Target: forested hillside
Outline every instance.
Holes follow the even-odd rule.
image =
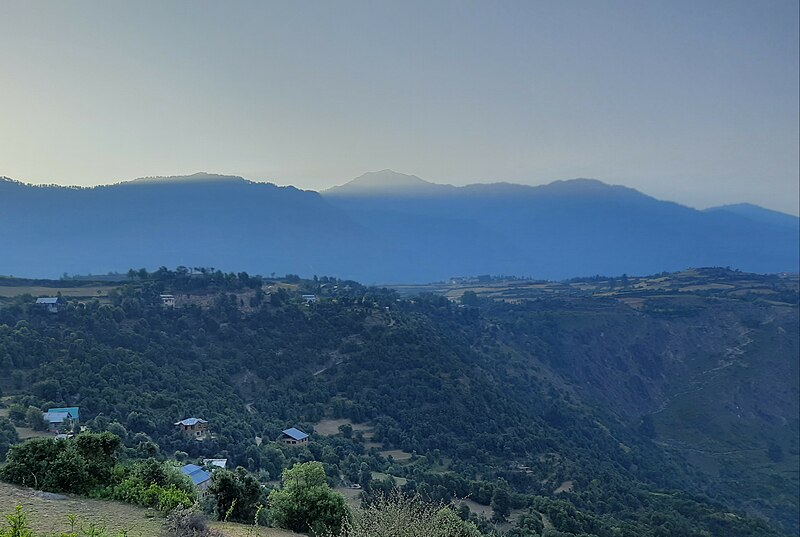
[[[334,279],[264,278],[183,269],[135,272],[100,298],[71,299],[55,314],[36,305],[32,294],[9,296],[0,303],[0,390],[19,427],[28,408],[79,406],[83,425],[121,435],[129,457],[224,457],[270,482],[292,462],[319,459],[334,482],[361,483],[366,494],[391,486],[388,478],[432,500],[470,499],[472,507],[493,505],[499,522],[507,518],[499,490],[517,513],[532,509],[563,535],[770,535],[797,534],[798,439],[798,299],[796,279],[744,275],[723,270],[696,273],[682,288],[648,287],[648,279],[594,280],[529,292],[516,289],[514,298],[491,295],[485,282],[450,298],[432,293],[407,295]],[[293,453],[273,443],[285,428],[295,426],[313,434],[309,446]],[[202,442],[187,437],[172,424],[188,416],[206,419],[214,435]],[[174,294],[176,307],[164,307],[160,294]],[[325,431],[325,423],[344,424],[337,431]]]

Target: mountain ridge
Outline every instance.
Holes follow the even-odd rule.
[[[794,217],[762,209],[701,211],[672,202],[659,200],[633,189],[592,179],[576,179],[535,186],[506,183],[473,184],[461,187],[431,183],[417,177],[385,170],[357,177],[353,188],[319,192],[202,171],[188,176],[148,178],[89,188],[27,185],[10,179],[0,180],[0,225],[8,232],[0,236],[0,249],[16,255],[0,257],[0,273],[40,276],[122,270],[143,263],[149,268],[180,265],[193,266],[240,267],[251,272],[337,275],[370,283],[416,283],[439,281],[458,275],[501,274],[556,279],[597,274],[646,274],[698,266],[730,266],[752,272],[798,272],[800,226],[779,224]]]
[[[8,183],[20,186],[39,188],[57,188],[83,190],[122,185],[214,183],[235,182],[250,184],[265,184],[307,192],[315,192],[321,195],[339,194],[350,185],[363,189],[369,189],[377,193],[381,191],[379,183],[389,176],[389,185],[396,190],[407,188],[418,192],[420,188],[443,188],[450,192],[480,190],[484,193],[494,190],[511,190],[534,191],[540,190],[567,191],[580,187],[587,191],[597,192],[608,191],[625,192],[676,205],[700,212],[726,211],[742,216],[756,211],[790,218],[800,222],[800,216],[746,202],[719,205],[701,209],[694,208],[675,201],[657,198],[642,191],[625,185],[609,183],[599,179],[580,177],[569,179],[559,179],[536,185],[504,181],[475,182],[459,186],[425,180],[415,175],[398,172],[387,168],[379,171],[367,172],[342,184],[318,190],[302,188],[292,185],[277,185],[274,181],[248,179],[241,176],[200,171],[185,175],[159,176],[144,176],[132,179],[89,186],[77,185],[65,185],[53,183],[32,183],[0,175],[0,185]],[[399,181],[394,178],[406,179]]]

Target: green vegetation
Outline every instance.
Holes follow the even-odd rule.
[[[216,470],[212,477],[212,483],[209,489],[209,496],[212,502],[212,512],[218,520],[227,520],[243,522],[250,522],[258,519],[259,508],[265,503],[263,497],[261,486],[258,481],[243,468],[239,467],[234,471]]]
[[[38,438],[12,446],[7,455],[6,462],[0,469],[0,479],[7,482],[53,492],[67,492],[87,494],[99,488],[104,487],[111,481],[111,472],[115,465],[121,439],[110,433],[99,434],[82,434],[66,440],[57,440],[53,438]]]
[[[0,476],[7,481],[45,489],[114,498],[167,511],[193,501],[193,490],[176,474],[174,460],[199,463],[204,458],[227,458],[233,471],[215,471],[205,507],[213,517],[250,523],[257,518],[300,530],[295,514],[303,498],[324,503],[321,520],[344,504],[328,486],[360,491],[366,508],[399,486],[404,494],[439,506],[467,498],[487,508],[487,515],[453,510],[483,533],[500,532],[517,537],[539,535],[544,531],[607,536],[714,535],[777,536],[783,532],[756,517],[765,515],[791,533],[797,524],[797,500],[791,489],[797,478],[796,376],[797,292],[792,281],[729,276],[776,290],[767,302],[760,293],[735,294],[736,286],[698,290],[654,289],[657,277],[637,292],[640,278],[620,279],[611,295],[608,283],[585,281],[584,291],[527,296],[517,287],[514,299],[490,300],[479,289],[462,304],[431,293],[403,299],[396,292],[328,278],[280,280],[222,273],[163,269],[154,273],[135,271],[105,298],[70,302],[57,315],[37,309],[29,295],[0,302],[0,366],[10,373],[0,379],[10,421],[0,417],[0,449],[17,441],[18,428],[35,425],[35,417],[52,406],[81,406],[81,425],[119,437],[112,457],[99,458],[81,447],[87,432],[63,441],[33,439],[12,448]],[[758,472],[749,468],[751,455],[730,456],[729,474],[702,465],[684,446],[702,437],[713,454],[725,439],[761,461]],[[285,427],[296,426],[310,433],[320,421],[340,424],[300,448],[272,443]],[[209,420],[212,435],[200,442],[177,430],[173,422],[191,416]],[[749,398],[738,398],[743,429],[734,429],[719,393],[737,393],[750,381]],[[296,491],[284,472],[314,460],[312,485]],[[757,362],[770,355],[776,370],[750,374]],[[163,307],[159,294],[175,294],[176,308]],[[781,416],[795,417],[781,429],[768,424]],[[553,494],[566,480],[574,484],[572,492]],[[300,295],[313,292],[320,300],[308,306]],[[759,490],[760,503],[748,502],[747,490]],[[713,283],[720,285],[726,274],[713,274]]]
[[[407,497],[395,491],[388,496],[382,496],[352,518],[345,520],[342,533],[350,537],[382,537],[390,535],[394,537],[480,537],[481,533],[473,523],[464,521],[450,508],[425,502],[419,496]]]
[[[273,490],[269,495],[269,502],[272,518],[277,526],[299,532],[310,532],[314,535],[339,535],[339,531],[349,516],[348,509],[342,496],[332,491],[327,482],[327,477],[321,464],[316,461],[297,465],[284,471],[282,478],[283,485],[281,489]]]
[[[197,493],[190,481],[178,471],[176,466],[153,459],[147,459],[124,465],[119,465],[114,469],[114,473],[105,490],[100,490],[96,494],[100,496],[109,496],[114,499],[141,506],[154,508],[167,514],[178,508],[187,508],[193,505],[197,499]]]

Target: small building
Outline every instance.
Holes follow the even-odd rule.
[[[309,435],[298,429],[293,427],[283,431],[279,441],[286,445],[295,446],[306,445],[309,440]]]
[[[207,421],[199,418],[188,418],[174,423],[174,425],[178,427],[180,431],[197,439],[198,440],[203,440],[208,434],[209,430]]]
[[[210,466],[214,469],[218,468],[225,469],[227,468],[227,459],[203,459],[203,464],[206,466]]]
[[[303,300],[306,304],[312,304],[317,302],[317,296],[314,294],[305,294],[301,296]]]
[[[63,300],[59,297],[42,297],[36,299],[36,306],[41,308],[51,313],[57,313],[63,306]]]
[[[175,305],[175,299],[174,295],[168,294],[161,294],[160,298],[164,307],[174,307]]]
[[[187,464],[181,468],[181,473],[189,477],[194,485],[202,493],[204,494],[211,482],[211,475],[200,467],[194,464]]]
[[[48,431],[58,433],[64,430],[72,430],[79,421],[79,407],[64,407],[62,408],[50,408],[47,412],[43,413],[43,419],[48,425]]]

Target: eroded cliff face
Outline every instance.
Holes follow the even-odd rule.
[[[683,458],[705,481],[701,491],[718,497],[737,498],[738,504],[754,514],[796,522],[796,503],[791,496],[797,488],[800,389],[798,385],[800,345],[798,308],[788,304],[732,300],[695,296],[650,299],[635,310],[624,303],[591,299],[554,300],[515,306],[505,317],[496,338],[519,353],[517,367],[526,362],[591,407],[606,409],[647,436],[658,446]],[[763,497],[783,498],[774,503]]]

